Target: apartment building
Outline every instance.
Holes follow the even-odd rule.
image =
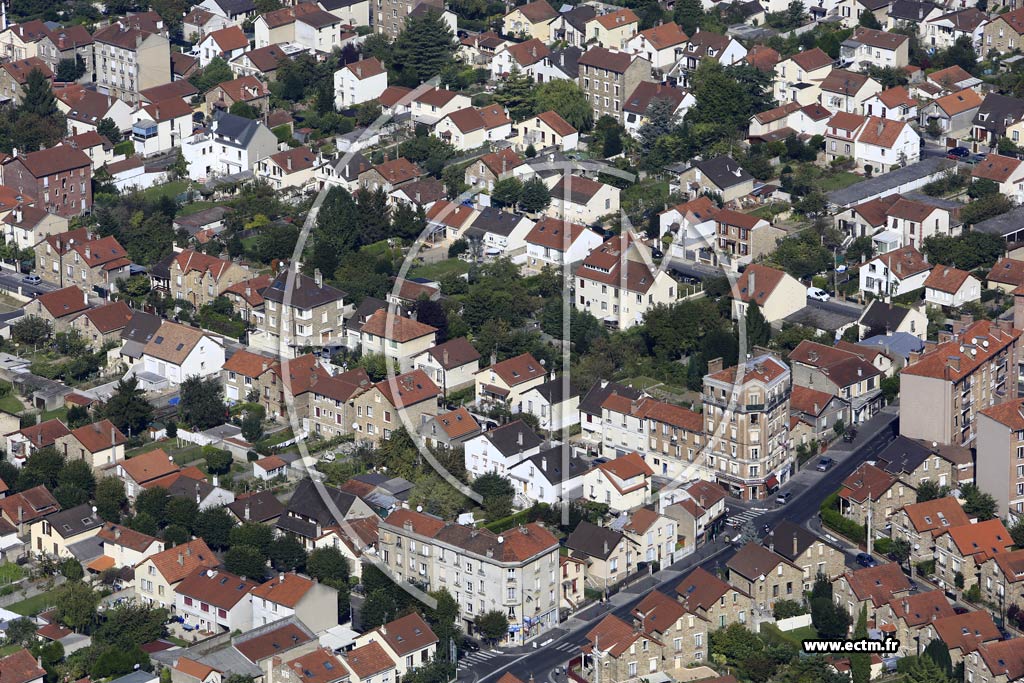
[[[962,328],[948,340],[925,350],[923,354],[911,354],[909,363],[900,373],[901,396],[914,401],[915,410],[902,412],[900,424],[900,433],[911,438],[963,446],[974,443],[977,435],[977,420],[979,411],[1011,399],[1016,392],[1017,347],[1021,332],[1000,321],[982,320]]]
[[[885,376],[866,359],[867,351],[860,353],[809,341],[802,341],[790,355],[794,385],[825,392],[848,401],[850,405],[850,419],[852,424],[860,424],[876,414],[883,404],[881,381]]]
[[[504,611],[509,621],[509,632],[501,642],[510,645],[522,645],[526,640],[556,627],[559,621],[559,542],[542,524],[533,523],[508,530],[499,536],[489,531],[448,522],[420,512],[399,508],[379,524],[379,556],[400,582],[407,581],[427,590],[448,589],[458,604],[462,625],[468,634],[474,632],[474,620],[477,615],[492,610]]]
[[[439,389],[423,370],[415,370],[386,379],[371,386],[368,390],[355,396],[353,400],[355,415],[354,419],[356,440],[376,443],[391,436],[393,430],[411,425],[414,429],[422,423],[424,416],[435,414],[437,410],[437,400],[441,393]]]
[[[21,195],[36,198],[39,208],[67,218],[75,217],[92,209],[92,163],[88,155],[79,150],[61,146],[24,154],[12,153],[11,157],[4,161],[1,168],[3,184],[15,190]]]
[[[978,414],[977,431],[976,482],[984,490],[993,495],[998,505],[997,513],[1000,517],[1015,520],[1024,512],[1024,399],[1014,399],[1006,402],[980,410]]]
[[[676,282],[663,270],[654,271],[648,248],[627,234],[610,239],[590,253],[576,271],[577,295],[573,301],[574,307],[592,314],[612,329],[627,329],[641,323],[648,310],[658,305],[669,305],[675,302],[677,295]]]
[[[870,463],[864,463],[845,479],[839,492],[840,512],[846,517],[862,525],[866,525],[870,520],[876,527],[899,509],[917,500],[915,490],[893,475]]]
[[[334,376],[320,377],[310,388],[310,408],[308,412],[311,431],[327,439],[352,432],[353,419],[355,415],[354,406],[351,401],[356,394],[368,388],[371,382],[365,370],[358,368]]]
[[[332,343],[340,344],[344,334],[344,315],[346,311],[345,292],[324,283],[321,273],[317,270],[312,278],[296,272],[289,288],[289,271],[281,272],[262,293],[263,305],[254,309],[252,317],[257,330],[250,338],[250,344],[260,349],[293,357],[297,356],[304,348],[321,348]]]
[[[713,629],[722,628],[732,623],[746,624],[753,611],[754,605],[752,596],[701,567],[696,567],[675,587],[679,600],[686,610],[707,620]]]
[[[717,248],[715,256],[724,264],[728,264],[734,267],[762,258],[775,249],[779,240],[786,235],[784,231],[771,225],[768,221],[752,215],[723,208],[715,214]]]
[[[197,309],[204,305],[211,303],[229,287],[249,278],[250,274],[247,268],[236,262],[208,255],[192,249],[185,249],[172,254],[151,269],[150,278],[154,289],[165,292],[174,299],[189,301]]]
[[[709,633],[714,627],[706,618],[689,611],[674,598],[658,590],[652,590],[631,612],[633,618],[639,620],[641,632],[651,632],[661,647],[661,656],[651,661],[654,656],[650,651],[644,654],[642,646],[640,654],[647,655],[648,672],[652,669],[659,671],[668,664],[669,658],[675,668],[683,668],[694,662],[701,662],[708,659]]]
[[[128,15],[97,31],[94,35],[94,63],[97,87],[101,93],[111,95],[133,105],[139,102],[141,90],[171,82],[172,78],[171,71],[170,45],[167,37],[148,21],[140,20],[136,17],[148,15]]]
[[[632,93],[641,82],[653,80],[651,74],[651,64],[647,59],[627,53],[602,47],[594,47],[581,55],[578,61],[579,72],[577,81],[593,106],[595,119],[607,114],[619,121],[622,117],[622,104],[628,95]]]
[[[373,18],[372,23],[376,32],[384,34],[393,42],[405,27],[405,20],[407,16],[417,11],[426,11],[433,10],[439,13],[444,12],[444,5],[442,0],[371,0],[371,14]]]
[[[764,499],[791,475],[793,460],[788,448],[790,413],[791,372],[789,368],[775,356],[765,353],[753,357],[734,367],[723,369],[721,358],[708,361],[708,373],[703,380],[702,402],[706,433],[709,445],[706,464],[718,483],[737,497],[746,500]]]
[[[750,596],[759,609],[771,609],[778,600],[800,600],[803,594],[804,576],[803,569],[776,552],[756,543],[749,543],[744,546],[726,563],[729,583],[739,591]]]
[[[962,590],[967,590],[980,583],[983,565],[998,554],[1008,552],[1014,544],[1012,537],[1001,520],[997,518],[945,528],[935,539],[935,576],[940,586],[951,591],[956,590],[962,580]]]
[[[588,642],[582,645],[581,672],[588,683],[597,683],[602,680],[622,681],[641,680],[640,676],[653,674],[660,671],[663,664],[671,659],[673,654],[665,643],[663,634],[657,634],[649,627],[646,620],[636,620],[632,626],[613,614],[609,614],[586,634]],[[706,631],[700,630],[698,634],[701,638],[700,650],[702,659],[707,644],[703,637]],[[662,610],[669,617],[678,615],[678,608],[674,608],[674,614],[669,615],[667,610]],[[656,598],[650,597],[648,603]],[[670,629],[666,625],[661,628]]]

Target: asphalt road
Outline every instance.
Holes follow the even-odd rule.
[[[37,284],[30,284],[23,281],[23,275],[4,270],[0,272],[0,289],[17,292],[19,287],[24,295],[29,296],[36,296],[42,293],[53,291],[59,288],[57,286],[44,281]]]
[[[554,635],[551,643],[525,653],[498,653],[486,651],[469,656],[470,664],[460,664],[458,680],[480,683],[491,683],[508,671],[526,682],[532,675],[537,682],[566,680],[564,676],[556,677],[552,672],[579,654],[579,648],[586,643],[586,634],[610,612],[630,623],[630,612],[648,591],[644,591],[626,603],[599,613],[567,632]],[[754,520],[759,532],[765,523],[770,527],[784,519],[803,525],[817,515],[821,504],[826,497],[838,489],[842,481],[860,464],[877,456],[896,436],[898,429],[898,416],[888,413],[876,415],[874,429],[881,428],[873,437],[859,437],[853,444],[854,451],[837,459],[837,463],[827,474],[807,473],[783,489],[793,491],[794,497],[787,505],[768,510]],[[675,596],[675,586],[698,565],[713,572],[728,561],[737,550],[730,546],[724,546],[719,553],[709,558],[687,558],[669,568],[672,575],[652,587]]]

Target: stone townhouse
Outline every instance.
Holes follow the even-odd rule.
[[[924,502],[908,504],[898,510],[888,519],[891,526],[891,538],[907,541],[911,546],[910,563],[915,564],[935,558],[935,539],[950,528],[969,524],[970,521],[961,504],[952,495]]]
[[[953,666],[956,667],[976,652],[981,645],[1000,641],[1002,636],[988,611],[977,610],[936,620],[925,629],[922,638],[922,643],[940,640],[949,652]]]
[[[1003,523],[999,518],[949,528],[936,537],[935,576],[939,584],[949,591],[957,590],[957,578],[962,576],[963,590],[968,590],[979,583],[982,565],[997,554],[1009,551],[1013,545],[1013,539]]]
[[[911,588],[910,581],[896,563],[884,563],[877,566],[848,571],[833,581],[833,598],[837,605],[845,609],[855,623],[863,607],[867,606],[869,618],[880,607],[892,601],[909,595]]]
[[[869,463],[864,463],[845,480],[839,492],[840,512],[846,517],[862,525],[866,525],[870,517],[876,528],[902,507],[916,501],[916,491],[885,471]]]
[[[547,376],[544,366],[529,353],[525,353],[499,362],[493,356],[490,365],[478,371],[475,376],[475,395],[478,404],[490,402],[504,404],[511,408],[513,412],[522,412],[522,397],[525,392],[546,382]]]
[[[755,543],[748,543],[735,554],[726,564],[730,584],[742,592],[751,596],[753,601],[759,609],[771,610],[778,600],[800,600],[803,593],[804,577],[803,569],[777,553]]]
[[[142,604],[169,609],[174,605],[175,595],[174,590],[183,580],[194,572],[201,569],[213,569],[219,566],[220,562],[202,539],[196,539],[150,556],[134,567],[134,590],[136,599]]]
[[[585,520],[578,524],[566,541],[570,556],[583,560],[586,564],[586,579],[589,586],[604,591],[625,579],[635,571],[638,558],[637,549],[634,542],[621,532],[607,527],[598,526]]]
[[[71,322],[74,317],[86,310],[89,306],[87,293],[75,286],[70,286],[46,293],[38,296],[22,306],[25,315],[41,318],[49,324],[53,332],[65,332],[71,329]]]
[[[269,370],[271,365],[276,362],[274,358],[253,353],[245,349],[240,349],[224,362],[221,372],[221,382],[224,387],[226,400],[231,404],[249,400],[250,396],[257,398],[263,394],[260,380]]]
[[[393,430],[411,425],[414,429],[422,423],[424,416],[435,414],[437,410],[437,400],[441,392],[435,383],[421,370],[414,370],[376,383],[353,399],[355,414],[352,424],[356,424],[356,440],[377,443],[390,437]]]
[[[702,662],[708,660],[709,634],[713,627],[706,618],[688,611],[680,602],[657,589],[647,594],[631,612],[634,623],[638,623],[641,631],[650,631],[662,646],[662,655],[671,658],[673,668],[685,667],[695,662]],[[659,671],[668,666],[668,658],[664,662],[656,663]]]
[[[501,642],[513,646],[558,626],[559,586],[559,542],[542,524],[534,523],[506,530],[500,537],[490,531],[448,522],[426,514],[399,508],[379,524],[379,556],[400,582],[411,581],[431,591],[446,586],[459,606],[460,624],[471,633],[475,616],[500,604],[509,621],[509,633]]]
[[[290,271],[281,272],[262,292],[264,303],[261,311],[257,306],[253,314],[257,330],[250,342],[255,346],[273,353],[295,356],[307,347],[320,348],[331,343],[336,343],[343,337],[344,315],[347,311],[344,292],[324,283],[321,273],[317,270],[312,278],[296,272],[292,285],[288,286]]]
[[[819,574],[833,580],[845,571],[845,556],[843,551],[828,543],[803,527],[785,519],[777,524],[762,542],[767,548],[802,569],[803,575],[803,590],[807,592],[811,589],[816,578]]]
[[[263,274],[240,282],[227,288],[223,294],[232,304],[234,310],[244,321],[256,323],[257,318],[256,313],[257,309],[262,312],[264,301],[263,293],[273,281],[272,276]]]
[[[850,402],[851,424],[860,424],[876,414],[883,404],[881,385],[882,373],[864,358],[864,354],[846,350],[810,341],[803,341],[792,352],[789,359],[793,374],[793,381],[795,385],[826,392]]]
[[[966,681],[977,681],[981,683],[1008,683],[1024,679],[1024,642],[1019,638],[1011,638],[1004,641],[984,643],[978,646],[977,651],[964,658],[964,673]]]
[[[677,540],[677,524],[675,520],[644,506],[634,511],[627,516],[620,517],[622,524],[612,523],[618,528],[635,544],[640,560],[652,564],[656,562],[661,567],[674,563]]]
[[[53,446],[69,461],[84,460],[99,474],[112,469],[117,461],[124,459],[124,453],[127,437],[107,419],[102,420],[82,426],[57,439]]]
[[[92,350],[98,350],[104,345],[110,342],[120,342],[121,333],[132,318],[133,312],[124,301],[117,301],[95,308],[87,309],[83,314],[71,319],[71,328],[79,333]]]
[[[359,392],[367,390],[372,383],[365,370],[359,368],[338,375],[320,377],[310,390],[310,408],[308,416],[311,431],[327,439],[351,433],[355,412],[352,400]]]
[[[608,615],[587,633],[587,642],[581,648],[583,655],[581,661],[583,677],[590,683],[597,683],[601,680],[626,681],[661,671],[663,661],[667,662],[672,656],[671,650],[651,631],[645,631],[639,619],[632,625],[613,615]],[[702,644],[702,653],[707,645]]]
[[[987,559],[981,566],[979,578],[982,599],[1003,609],[1011,605],[1024,606],[1024,550],[1013,550],[1008,552],[1000,552]]]
[[[387,309],[383,308],[373,313],[360,327],[360,348],[363,353],[381,355],[397,363],[402,372],[407,372],[415,366],[413,359],[435,345],[438,330],[434,327],[410,318],[390,313]]]
[[[876,609],[874,614],[876,626],[886,635],[897,639],[900,644],[899,656],[918,655],[927,645],[929,641],[922,641],[923,630],[936,620],[956,615],[951,605],[942,590],[932,590],[898,597]]]
[[[957,464],[950,459],[961,455],[951,448],[940,448],[921,440],[909,439],[903,436],[899,436],[877,456],[877,466],[907,485],[916,489],[925,481],[932,481],[940,486],[954,485],[957,481]]]
[[[413,362],[415,368],[424,370],[438,385],[446,396],[449,391],[457,391],[473,386],[475,382],[475,376],[479,369],[480,354],[465,337],[458,337],[436,345],[414,357]]]
[[[204,305],[211,303],[229,287],[251,277],[247,268],[236,262],[204,254],[193,249],[184,249],[173,254],[153,267],[150,274],[154,289],[164,292],[173,298],[190,302],[197,309]]]
[[[634,91],[639,83],[652,80],[651,71],[651,63],[645,59],[626,52],[613,51],[603,47],[593,47],[578,58],[579,72],[577,81],[593,107],[595,120],[606,114],[621,122],[622,117],[622,104],[628,95]]]
[[[16,105],[20,105],[22,100],[29,75],[34,71],[38,71],[52,84],[55,75],[44,62],[37,57],[31,57],[11,62],[6,62],[0,65],[0,94],[9,99]]]
[[[68,285],[75,284],[85,291],[94,293],[103,298],[108,298],[117,291],[116,286],[117,279],[129,278],[131,262],[126,251],[113,236],[74,243],[61,259],[61,267],[64,271],[63,284]]]
[[[722,628],[732,623],[753,624],[752,614],[755,607],[753,597],[701,567],[697,567],[688,574],[676,587],[678,599],[687,612],[700,616],[708,621],[712,630]]]

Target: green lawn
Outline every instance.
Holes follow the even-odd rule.
[[[279,431],[259,442],[257,446],[261,448],[269,448],[277,445],[292,438],[293,434],[291,427]]]
[[[167,196],[172,198],[184,192],[189,187],[189,181],[183,180],[179,180],[161,185],[155,186],[143,191],[142,194],[148,199],[156,199]]]
[[[16,603],[9,606],[8,609],[18,614],[25,616],[35,616],[46,609],[55,605],[58,589],[44,592]]]
[[[864,179],[862,176],[848,171],[842,171],[829,176],[825,176],[817,181],[818,186],[823,192],[828,192],[844,188],[856,183]]]
[[[0,657],[4,657],[22,649],[22,645],[19,643],[15,643],[1,647],[0,648]]]
[[[53,410],[44,412],[42,415],[42,421],[45,421],[53,419],[58,419],[65,423],[68,410],[67,406],[61,406]]]
[[[0,584],[8,584],[18,580],[24,577],[25,572],[21,567],[14,563],[6,562],[0,565]]]
[[[449,275],[462,275],[469,271],[471,264],[456,258],[434,263],[414,266],[408,273],[409,277],[419,277],[434,280],[438,280],[443,277]]]
[[[198,201],[183,205],[178,211],[177,216],[188,216],[213,207],[222,205],[218,202],[204,201]]]
[[[0,386],[4,385],[11,389],[4,396],[0,397],[0,410],[8,413],[17,414],[23,411],[25,407],[16,395],[11,384],[7,382],[0,382]]]
[[[774,624],[761,624],[762,630],[769,639],[780,640],[786,641],[798,647],[800,647],[805,639],[813,639],[817,638],[817,633],[813,626],[809,626],[789,631],[783,632]]]

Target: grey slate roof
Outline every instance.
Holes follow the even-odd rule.
[[[314,537],[317,523],[322,527],[339,523],[325,501],[321,498],[321,494],[312,480],[307,477],[300,481],[287,507],[287,513],[281,516],[277,524],[278,528],[307,537]],[[336,506],[343,518],[356,500],[356,496],[324,484],[323,492]]]
[[[53,513],[44,518],[51,526],[53,530],[63,538],[68,538],[101,527],[104,522],[91,508],[87,503],[73,508]]]
[[[753,180],[753,176],[744,170],[738,162],[724,155],[710,159],[694,162],[693,166],[699,169],[704,176],[718,187],[724,189],[749,181]]]
[[[794,561],[803,553],[816,542],[823,541],[817,535],[802,527],[788,520],[783,520],[776,525],[774,529],[764,538],[763,545],[789,560]]]
[[[889,9],[888,15],[893,18],[913,22],[920,22],[932,11],[938,6],[933,3],[928,1],[922,2],[918,2],[914,0],[896,0]]]
[[[285,506],[270,491],[262,491],[243,498],[239,498],[226,506],[238,519],[245,520],[246,510],[248,506],[249,520],[263,523],[280,516],[285,510]]]
[[[214,121],[213,130],[220,143],[246,148],[261,124],[257,121],[228,113],[222,113]]]
[[[1024,206],[1018,206],[1008,212],[983,221],[973,225],[972,230],[1002,237],[1008,241],[1019,241],[1019,235],[1024,229]]]
[[[972,125],[984,128],[989,131],[999,134],[1003,134],[1008,126],[1024,118],[1024,100],[994,93],[988,93],[983,101],[975,115]]]
[[[579,523],[566,540],[566,546],[576,555],[605,559],[609,557],[623,537],[622,533],[606,527],[598,526],[584,519]]]
[[[543,441],[522,419],[510,423],[484,433],[483,436],[506,457],[538,447]]]
[[[924,342],[917,337],[907,332],[899,332],[891,334],[871,336],[860,341],[859,345],[863,346],[880,348],[892,355],[898,355],[907,360],[912,352],[921,351],[924,347]]]
[[[561,403],[565,398],[565,383],[562,378],[557,377],[529,390],[526,394],[535,391],[551,405]],[[570,385],[568,397],[570,398],[576,394],[572,392]]]
[[[930,157],[889,172],[867,179],[841,189],[826,193],[829,203],[846,207],[861,203],[873,197],[886,195],[899,191],[900,187],[918,180],[956,167],[957,162],[943,157]]]
[[[589,463],[583,459],[572,454],[573,449],[569,448],[568,468],[563,471],[563,446],[559,445],[542,451],[523,462],[531,462],[541,474],[552,484],[557,484],[582,475],[590,469]]]
[[[877,466],[895,476],[912,473],[933,452],[921,443],[903,436],[899,436],[877,456]]]
[[[252,0],[214,0],[215,3],[228,14],[241,14],[255,11],[256,7]]]
[[[579,410],[584,413],[598,416],[602,414],[601,404],[614,392],[631,400],[637,400],[643,395],[643,391],[614,382],[605,382],[599,379],[581,400],[579,406]]]
[[[572,46],[568,46],[549,55],[544,59],[570,76],[574,78],[578,77],[579,69],[578,61],[583,52],[580,48]],[[594,9],[587,7],[586,9]],[[582,7],[577,9],[583,9]]]
[[[911,311],[906,308],[892,305],[878,300],[871,301],[861,316],[859,324],[868,328],[868,335],[884,335],[896,330]]]
[[[569,24],[580,31],[584,31],[586,23],[596,16],[596,9],[588,5],[579,5],[569,11],[561,13],[561,17]]]
[[[296,273],[291,292],[287,291],[288,272],[282,272],[263,292],[264,299],[306,310],[311,309],[343,299],[347,294],[329,285],[317,286],[314,279],[300,273]]]
[[[491,207],[485,207],[473,222],[467,232],[471,232],[475,236],[482,236],[487,233],[508,237],[524,217],[517,214],[507,212]]]

